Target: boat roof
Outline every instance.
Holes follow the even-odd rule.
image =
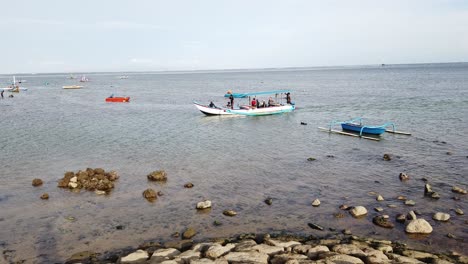
[[[254,92],[248,93],[228,93],[223,96],[226,97],[230,97],[232,94],[234,98],[245,98],[250,96],[265,95],[273,94],[286,93],[290,92],[290,90],[275,90],[273,91]]]

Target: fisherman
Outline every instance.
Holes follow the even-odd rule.
[[[232,94],[230,94],[230,97],[229,95],[231,109],[233,109],[234,102],[234,98]]]

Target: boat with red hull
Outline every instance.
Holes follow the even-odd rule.
[[[130,101],[130,97],[109,97],[104,100],[107,102],[128,102]]]

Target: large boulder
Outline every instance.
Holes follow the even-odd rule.
[[[415,219],[410,221],[406,227],[405,231],[408,233],[423,234],[428,234],[432,232],[433,230],[432,226],[425,220],[421,218],[417,219]]]

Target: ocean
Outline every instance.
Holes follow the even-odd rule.
[[[63,85],[79,84],[78,79],[69,79],[70,74],[16,75],[29,90],[0,100],[0,246],[7,260],[40,263],[66,260],[71,254],[82,251],[107,252],[136,246],[148,241],[164,242],[178,239],[170,235],[191,226],[197,230],[196,240],[232,236],[243,233],[276,233],[283,232],[321,237],[348,229],[355,235],[400,241],[416,248],[436,252],[456,251],[467,254],[468,229],[466,215],[456,215],[453,209],[468,210],[467,197],[451,192],[453,185],[468,189],[468,63],[463,63],[402,65],[183,72],[85,73],[90,82],[83,83],[84,88],[76,90],[61,89]],[[193,101],[225,105],[228,101],[222,96],[229,90],[236,92],[251,92],[289,88],[297,110],[287,114],[255,117],[231,117],[205,116],[194,107]],[[117,171],[120,176],[111,194],[102,196],[89,191],[74,192],[56,187],[66,171],[79,171],[87,168],[100,168]],[[393,121],[397,130],[412,132],[412,136],[384,134],[379,142],[323,132],[317,128],[328,126],[331,121],[343,121],[362,116],[367,124],[377,125]],[[434,227],[433,233],[427,236],[410,236],[405,233],[405,225],[395,222],[395,215],[415,210]],[[341,204],[366,206],[369,215],[357,220],[339,208]],[[372,216],[386,213],[395,224],[394,229],[385,229],[372,224]],[[146,175],[155,170],[165,170],[169,178],[165,183],[148,182]],[[141,194],[148,187],[164,193],[153,204],[145,200]],[[442,198],[435,200],[424,196],[423,177]],[[130,103],[107,103],[103,100],[111,94],[131,97]],[[210,199],[213,204],[211,210],[200,212],[195,209],[196,202]],[[436,222],[431,216],[438,211],[451,214],[449,222]],[[401,195],[416,202],[415,206],[408,206],[396,198]],[[0,75],[0,86],[7,86],[12,76]],[[45,183],[39,187],[32,187],[33,178],[41,178]],[[239,213],[234,218],[221,213],[229,208]],[[307,223],[315,223],[324,227],[324,231],[310,229]],[[411,179],[402,183],[398,177],[402,171]],[[314,198],[322,201],[319,207],[310,206]],[[46,201],[39,198],[45,191],[51,196]],[[384,153],[393,156],[392,161],[383,161]],[[183,187],[188,181],[195,185],[190,190]],[[344,212],[347,217],[335,218],[337,212]],[[386,200],[376,201],[376,194],[381,194]],[[272,205],[264,204],[265,198],[272,198]],[[382,213],[374,212],[375,207],[385,208]],[[222,222],[221,226],[212,225],[214,221]],[[447,237],[448,233],[454,234],[456,239]]]

